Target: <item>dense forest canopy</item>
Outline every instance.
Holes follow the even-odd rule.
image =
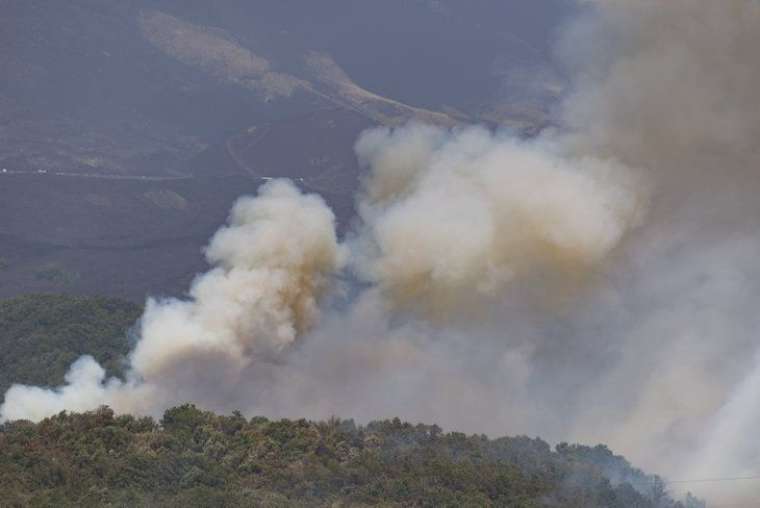
[[[168,410],[160,422],[126,415],[117,416],[108,408],[84,414],[60,414],[36,424],[20,421],[0,427],[0,506],[261,506],[268,507],[313,506],[475,506],[595,508],[695,508],[702,505],[690,497],[685,504],[671,500],[659,478],[645,475],[603,446],[590,447],[562,444],[553,451],[546,442],[525,437],[490,439],[484,436],[444,433],[438,426],[412,425],[395,419],[358,426],[351,420],[309,421],[270,421],[260,416],[249,420],[238,414],[220,416],[185,405]],[[610,475],[624,481],[610,482]]]
[[[29,295],[0,301],[0,392],[4,393],[14,383],[54,386],[62,384],[66,373],[71,363],[84,354],[90,354],[100,362],[111,375],[121,373],[123,356],[130,350],[126,331],[136,322],[142,311],[141,306],[117,299],[79,297],[60,295]]]

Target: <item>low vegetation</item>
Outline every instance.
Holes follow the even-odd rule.
[[[115,299],[76,297],[60,295],[30,295],[0,301],[0,393],[4,393],[13,382],[46,386],[55,386],[63,384],[65,374],[71,364],[83,354],[90,354],[104,366],[110,375],[122,372],[122,360],[130,348],[127,331],[138,319],[142,310],[139,305]]]
[[[352,421],[333,419],[326,422],[248,419],[239,414],[220,416],[186,405],[167,410],[159,424],[148,418],[115,415],[108,407],[86,414],[60,414],[36,424],[20,421],[0,426],[0,506],[168,506],[186,507],[249,506],[274,507],[309,506],[381,506],[478,507],[653,508],[699,506],[693,499],[686,505],[672,501],[657,478],[646,476],[606,448],[563,445],[554,450],[541,440],[523,437],[494,439],[442,432],[438,426],[413,425],[394,419],[357,427]],[[606,469],[628,481],[612,485]]]
[[[166,411],[161,420],[116,414],[107,407],[85,414],[62,413],[36,424],[21,420],[0,425],[0,507],[48,506],[53,507],[206,507],[377,506],[559,508],[699,508],[704,506],[693,498],[675,503],[659,478],[646,475],[603,446],[590,447],[562,444],[553,449],[541,440],[524,437],[489,439],[484,436],[446,433],[434,425],[412,425],[396,419],[360,426],[349,420],[332,419],[324,422],[248,419],[237,413],[222,417],[187,404]],[[0,389],[4,390],[14,381],[42,385],[59,385],[69,364],[81,354],[90,353],[113,374],[120,374],[129,343],[126,332],[142,310],[135,304],[109,299],[38,295],[0,301]]]

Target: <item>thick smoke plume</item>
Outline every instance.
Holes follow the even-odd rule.
[[[760,475],[760,453],[750,429],[760,424],[760,370],[757,366],[757,304],[760,288],[757,259],[760,243],[757,230],[760,213],[757,140],[760,136],[760,109],[756,106],[760,69],[755,50],[760,42],[760,2],[753,0],[668,0],[612,0],[592,2],[591,14],[574,25],[562,47],[563,59],[574,76],[572,91],[565,102],[563,120],[577,150],[598,155],[612,154],[621,162],[644,170],[655,191],[646,226],[628,248],[626,263],[618,267],[610,285],[618,302],[600,307],[601,312],[615,311],[621,319],[605,319],[606,334],[618,357],[590,394],[594,407],[579,419],[574,435],[606,440],[647,467],[658,469],[677,479],[702,479]],[[712,500],[747,505],[757,503],[757,482],[709,483],[689,485]]]
[[[583,14],[562,36],[559,54],[571,81],[554,131],[527,142],[477,128],[447,130],[419,125],[369,131],[357,142],[357,155],[368,171],[358,203],[360,221],[343,246],[337,242],[331,213],[318,197],[303,195],[288,183],[274,182],[235,205],[229,224],[213,238],[206,254],[215,268],[195,280],[187,300],[149,301],[125,380],[104,380],[104,370],[88,356],[74,363],[63,387],[53,390],[15,385],[6,395],[0,419],[39,419],[63,409],[84,411],[106,403],[118,410],[157,415],[169,405],[190,401],[211,409],[274,416],[353,416],[363,420],[392,416],[437,423],[467,432],[539,434],[551,440],[604,441],[642,466],[677,480],[757,475],[760,453],[751,430],[760,427],[760,366],[758,344],[760,281],[758,217],[760,113],[755,95],[760,88],[760,3],[753,0],[599,0],[584,3]],[[713,500],[748,505],[756,501],[757,483],[687,483],[687,487]],[[346,268],[361,282],[348,290],[334,281]]]
[[[206,251],[207,260],[216,267],[197,278],[192,285],[188,300],[149,300],[141,322],[140,339],[129,357],[128,380],[105,379],[105,371],[90,357],[84,357],[75,363],[66,377],[67,385],[53,392],[35,387],[13,386],[6,395],[2,411],[2,420],[25,418],[36,420],[65,409],[79,411],[107,404],[120,411],[154,413],[181,400],[192,400],[209,407],[227,409],[238,402],[230,399],[240,390],[248,390],[243,373],[259,362],[266,364],[295,342],[318,318],[317,298],[328,288],[330,275],[340,268],[345,256],[336,239],[333,214],[319,197],[302,195],[290,182],[276,181],[262,187],[257,198],[242,198],[233,207],[228,224],[215,234]]]
[[[541,273],[545,284],[551,276],[576,280],[586,269],[601,263],[642,216],[643,192],[628,170],[612,159],[568,156],[560,146],[552,146],[542,141],[520,142],[476,127],[452,132],[430,127],[414,125],[399,129],[379,129],[367,132],[359,140],[356,148],[360,161],[370,169],[360,210],[366,228],[359,242],[366,241],[356,261],[358,271],[401,306],[420,305],[431,311],[461,313],[467,306],[479,306],[484,298],[498,297],[519,278]]]

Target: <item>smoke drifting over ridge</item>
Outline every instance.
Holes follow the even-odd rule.
[[[298,336],[312,326],[317,316],[317,299],[329,286],[328,276],[340,268],[345,256],[336,239],[333,214],[319,197],[303,195],[288,182],[275,181],[262,187],[257,198],[241,198],[233,207],[228,225],[217,232],[206,250],[207,259],[216,267],[194,280],[187,300],[149,300],[141,322],[140,338],[129,357],[130,370],[126,381],[104,378],[106,372],[90,357],[84,357],[73,365],[66,379],[68,385],[57,391],[15,386],[7,392],[2,410],[2,420],[22,418],[38,419],[61,410],[86,410],[106,403],[121,411],[155,413],[180,400],[192,400],[209,407],[225,409],[240,402],[229,398],[242,388],[246,369],[255,368],[257,362],[267,364],[295,342]]]
[[[567,30],[559,51],[574,81],[561,110],[561,128],[528,143],[476,128],[447,130],[418,125],[366,132],[357,144],[357,154],[369,171],[359,202],[360,224],[344,246],[336,240],[332,215],[319,198],[303,195],[286,182],[273,183],[235,205],[229,224],[212,239],[207,255],[216,268],[196,279],[188,301],[149,301],[127,380],[104,380],[103,370],[89,357],[73,365],[65,386],[55,391],[15,385],[6,395],[0,419],[39,419],[62,409],[81,410],[109,404],[119,411],[157,414],[170,405],[190,400],[211,409],[281,416],[353,416],[363,419],[391,416],[430,421],[469,432],[539,434],[551,440],[605,442],[643,466],[678,479],[757,475],[760,454],[750,430],[760,425],[760,368],[756,362],[760,265],[758,162],[760,66],[754,54],[760,40],[760,3],[750,0],[612,0],[591,2],[585,15]],[[344,305],[318,304],[345,265],[367,284]],[[755,500],[753,484],[689,486],[714,500],[744,502]]]
[[[757,256],[760,252],[758,192],[760,158],[755,145],[760,133],[760,112],[757,99],[760,67],[754,52],[760,40],[760,3],[752,0],[702,1],[593,1],[592,14],[570,29],[562,58],[575,76],[573,91],[564,103],[563,120],[577,150],[601,155],[612,154],[623,163],[643,169],[654,190],[646,225],[627,246],[626,263],[617,267],[609,283],[619,301],[603,303],[598,310],[618,314],[620,319],[605,319],[604,330],[620,357],[587,395],[596,407],[578,420],[573,435],[607,441],[642,464],[681,478],[713,478],[758,475],[760,452],[749,429],[757,425],[760,394],[756,388],[757,307],[760,284]],[[698,485],[699,492],[712,500],[748,504],[757,500],[756,482]],[[660,447],[660,453],[639,451],[646,447]]]

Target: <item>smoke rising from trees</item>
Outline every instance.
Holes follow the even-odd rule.
[[[343,245],[337,241],[331,212],[318,197],[302,194],[287,182],[275,182],[235,205],[229,224],[212,239],[207,255],[214,268],[196,279],[187,300],[149,301],[127,380],[105,380],[103,369],[86,357],[73,364],[66,386],[53,390],[15,385],[6,395],[1,419],[38,419],[61,410],[83,410],[107,403],[119,411],[155,414],[186,400],[217,410],[321,418],[335,414],[366,419],[391,416],[430,421],[469,432],[540,434],[551,440],[605,442],[640,465],[678,479],[757,475],[760,452],[749,431],[760,423],[757,345],[760,238],[758,234],[758,158],[760,66],[755,55],[760,39],[760,4],[751,0],[613,0],[589,2],[582,17],[565,30],[558,53],[572,80],[555,129],[527,142],[477,128],[442,129],[415,124],[366,132],[357,143],[357,155],[368,171],[358,202],[360,221]],[[752,485],[704,485],[698,493],[723,501],[747,502]],[[357,290],[340,282],[347,269],[362,283]]]

